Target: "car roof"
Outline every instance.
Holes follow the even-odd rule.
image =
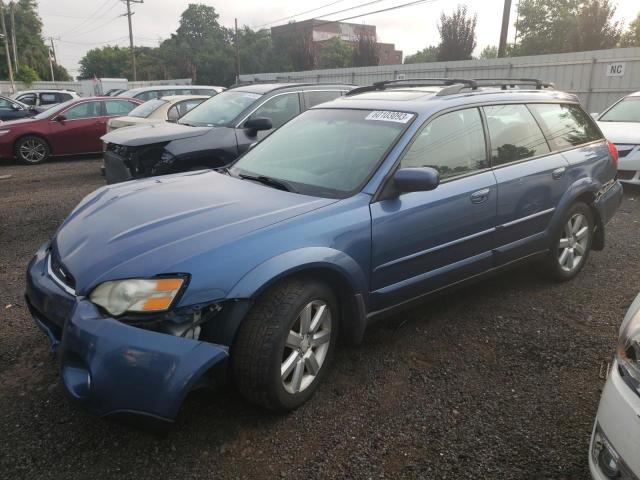
[[[628,97],[640,97],[640,91],[636,91],[638,92],[634,92],[628,95]]]
[[[40,92],[49,93],[65,93],[78,94],[75,91],[66,89],[30,89],[26,90],[22,90],[15,93],[17,94],[28,93],[36,93]]]
[[[264,94],[277,90],[294,89],[309,90],[313,90],[325,88],[332,89],[345,89],[350,90],[356,87],[355,85],[336,83],[325,83],[321,84],[303,83],[249,83],[242,85],[242,84],[230,87],[227,91],[240,91],[249,93]]]
[[[223,89],[225,88],[220,86],[206,85],[158,85],[156,86],[152,86],[138,87],[126,90],[126,92],[138,93],[146,91],[166,90],[181,89],[191,88],[202,89]]]
[[[163,96],[160,100],[165,100],[171,102],[184,100],[195,99],[207,99],[212,97],[205,95],[170,95],[168,96]]]
[[[453,94],[439,96],[438,93],[446,87],[429,87],[407,88],[403,87],[385,90],[374,90],[347,96],[322,104],[313,108],[328,108],[378,110],[394,110],[428,114],[449,108],[468,105],[492,103],[539,102],[549,102],[580,103],[575,95],[555,90],[514,89],[508,90],[503,90],[495,88],[480,88],[476,90],[468,90]]]

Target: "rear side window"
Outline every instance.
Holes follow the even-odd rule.
[[[48,105],[53,104],[60,103],[60,100],[58,100],[58,96],[54,93],[41,93],[40,96],[40,104],[43,105]]]
[[[135,95],[135,98],[140,99],[144,101],[147,101],[152,99],[159,98],[158,91],[147,91],[141,93],[137,95]]]
[[[196,90],[192,90],[193,95],[194,94],[201,95],[213,96],[217,94],[218,92],[212,89],[198,89]]]
[[[303,96],[305,101],[306,108],[310,108],[316,105],[327,102],[331,101],[342,96],[342,92],[338,90],[332,91],[309,91],[303,92]]]
[[[497,105],[495,106],[484,107],[491,144],[492,165],[496,166],[545,154],[550,152],[547,142],[540,128],[531,113],[525,105]]]
[[[119,116],[126,115],[138,105],[128,101],[124,101],[110,100],[105,102],[107,116]]]
[[[551,146],[554,150],[559,150],[569,148],[600,139],[601,136],[593,122],[577,105],[565,104],[532,104],[528,107],[538,116],[545,135]]]
[[[71,94],[65,93],[59,93],[58,95],[60,104],[61,103],[70,100],[73,98]]]
[[[479,109],[474,108],[452,112],[439,116],[424,127],[401,161],[401,167],[430,167],[435,168],[443,179],[474,172],[488,167],[488,162],[486,156],[485,140]]]

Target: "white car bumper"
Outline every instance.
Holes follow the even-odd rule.
[[[640,145],[624,145],[616,144],[620,156],[618,164],[618,179],[622,182],[631,183],[640,185]]]
[[[615,362],[603,391],[592,435],[589,453],[589,466],[593,480],[606,480],[612,478],[618,478],[622,480],[637,480],[640,476],[640,394],[633,391],[631,387],[625,382],[619,371],[617,362]],[[606,475],[606,467],[602,463],[611,462],[620,472],[619,476]],[[600,456],[602,450],[606,451]]]

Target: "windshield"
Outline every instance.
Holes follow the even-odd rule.
[[[233,90],[220,93],[207,100],[196,107],[181,118],[178,123],[196,126],[221,126],[229,124],[234,119],[243,111],[258,100],[263,95],[254,93]]]
[[[75,100],[68,100],[68,101],[61,103],[50,108],[34,116],[33,118],[38,119],[43,119],[50,118],[54,116],[61,111],[65,109],[69,106],[75,102]]]
[[[129,112],[127,116],[142,118],[146,118],[149,116],[164,104],[169,103],[165,100],[159,99],[153,99],[155,100],[150,100],[138,106]]]
[[[601,116],[598,120],[608,122],[640,122],[640,97],[628,97],[616,104]]]
[[[229,171],[231,175],[263,176],[292,185],[296,191],[304,194],[334,198],[343,198],[353,194],[360,189],[377,168],[385,153],[393,144],[415,115],[409,113],[337,109],[314,109],[306,112],[295,118],[276,131],[237,161]]]

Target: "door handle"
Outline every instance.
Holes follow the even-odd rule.
[[[490,189],[486,188],[475,192],[471,194],[471,202],[475,204],[477,204],[482,203],[488,199],[490,193]]]
[[[566,167],[562,167],[555,169],[552,173],[553,180],[554,179],[560,179],[564,174],[566,170]]]

